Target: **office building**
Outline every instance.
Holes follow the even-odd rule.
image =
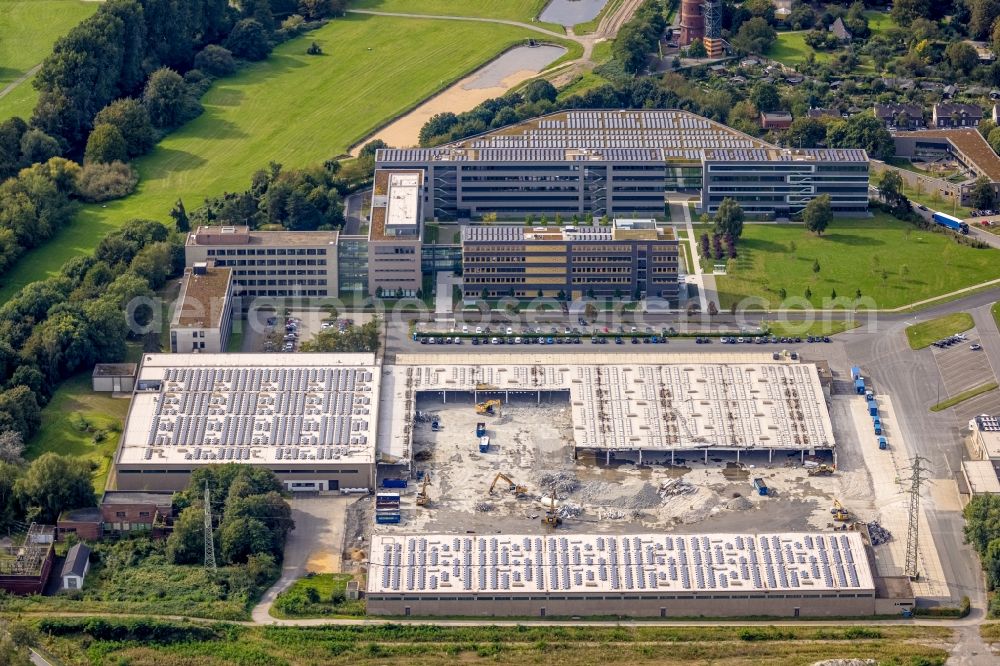
[[[725,191],[736,198],[747,211],[766,216],[795,215],[813,198],[824,193],[830,194],[835,209],[846,214],[867,212],[868,158],[863,150],[786,150],[710,120],[679,110],[642,109],[638,110],[578,110],[558,112],[435,148],[383,149],[375,154],[378,170],[416,170],[423,173],[421,219],[471,219],[494,213],[499,219],[523,220],[527,217],[577,216],[588,220],[603,217],[663,217],[672,193],[685,199],[701,193],[704,209],[713,213],[721,199],[714,190]],[[709,174],[709,167],[723,155],[730,159],[755,162],[768,179],[750,179],[741,187],[742,174]],[[757,196],[763,186],[765,197]]]
[[[188,234],[185,246],[186,265],[190,267],[199,262],[214,261],[216,267],[232,269],[236,295],[248,297],[280,297],[336,296],[338,292],[337,248],[338,231],[254,231],[245,226],[210,227],[204,226]]]
[[[563,228],[469,225],[462,228],[462,267],[464,296],[469,299],[511,296],[522,298],[549,297],[578,299],[584,297],[660,297],[675,301],[678,297],[678,242],[671,227],[659,227],[654,220],[615,220],[612,227],[567,227]]]
[[[963,170],[959,177],[946,181],[939,181],[942,193],[951,196],[957,192],[960,205],[971,205],[971,192],[976,179],[983,176],[991,183],[996,194],[1000,195],[1000,158],[980,132],[973,128],[925,130],[916,132],[897,132],[894,136],[895,156],[914,160],[934,161],[943,159],[956,161]]]
[[[415,297],[422,286],[421,249],[423,171],[417,170],[380,170],[375,173],[372,198],[370,231],[368,242],[368,287],[370,295],[386,297]]]
[[[170,351],[176,353],[217,353],[226,351],[232,324],[233,294],[233,269],[215,267],[213,262],[198,262],[184,270],[180,292],[170,326]]]

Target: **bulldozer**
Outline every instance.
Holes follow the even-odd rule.
[[[485,414],[494,415],[492,414],[501,415],[502,407],[502,402],[498,399],[492,399],[476,404],[475,407],[476,413],[481,415]]]
[[[852,517],[851,513],[837,500],[835,498],[833,507],[831,510],[834,521],[845,522],[851,521]]]
[[[824,464],[819,465],[808,469],[807,472],[809,476],[831,476],[834,472],[834,467]]]
[[[416,496],[416,502],[417,506],[426,506],[429,504],[430,500],[429,496],[427,492],[427,488],[430,484],[429,477],[425,475],[422,485]]]
[[[494,495],[498,483],[502,480],[508,484],[508,491],[512,493],[517,497],[521,497],[527,494],[527,489],[525,486],[516,484],[509,476],[501,472],[498,472],[495,477],[489,489],[489,494]]]

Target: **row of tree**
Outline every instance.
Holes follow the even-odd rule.
[[[217,526],[213,523],[213,534],[221,560],[220,564],[245,564],[250,558],[266,554],[272,556],[277,563],[281,561],[287,536],[294,526],[289,505],[282,495],[282,484],[271,470],[247,465],[228,464],[210,466],[194,470],[188,488],[174,496],[174,508],[180,512],[174,523],[174,528],[167,542],[167,558],[175,564],[199,564],[203,562],[205,545],[204,492],[208,486],[213,515],[218,517]]]
[[[663,36],[666,26],[663,4],[658,0],[645,0],[628,22],[621,26],[612,46],[612,54],[628,73],[637,74],[643,71],[650,53],[656,51],[659,40]]]

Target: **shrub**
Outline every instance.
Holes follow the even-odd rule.
[[[230,75],[236,71],[236,61],[231,52],[224,47],[216,45],[208,45],[195,56],[194,63],[195,68],[215,77],[222,77]]]
[[[138,172],[130,166],[120,161],[116,161],[109,163],[91,163],[83,167],[76,181],[77,192],[83,200],[91,202],[100,202],[124,197],[134,192],[139,179]]]

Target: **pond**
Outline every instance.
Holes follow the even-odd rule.
[[[571,26],[594,19],[609,0],[552,0],[539,15],[539,20],[566,26]]]

